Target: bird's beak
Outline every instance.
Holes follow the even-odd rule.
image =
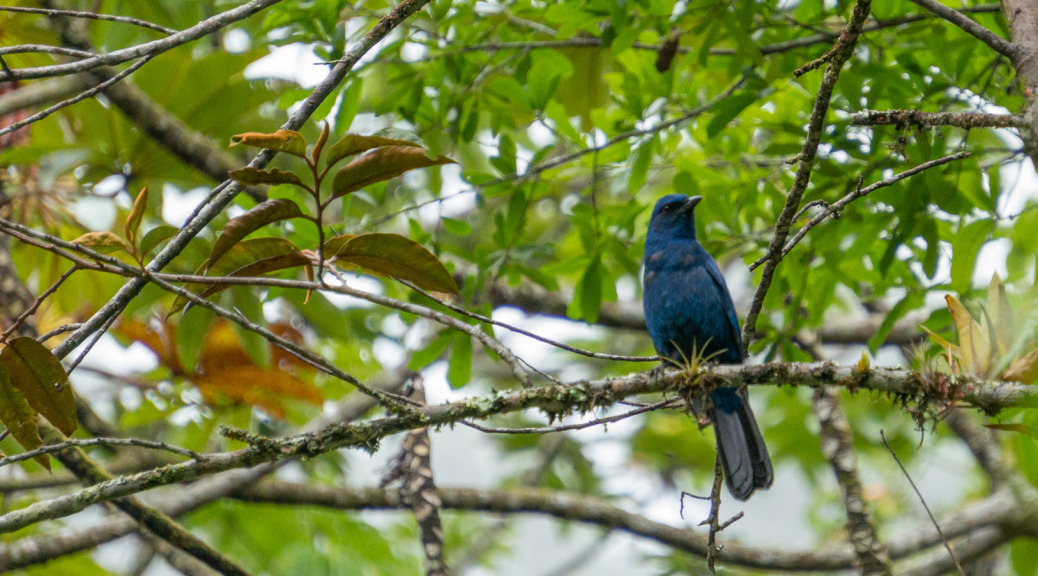
[[[678,210],[679,213],[690,213],[695,207],[698,204],[703,200],[703,196],[693,196],[688,199]]]

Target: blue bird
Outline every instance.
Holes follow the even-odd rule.
[[[645,245],[643,288],[643,306],[648,330],[659,355],[679,363],[692,355],[694,350],[699,354],[724,364],[740,364],[743,360],[743,349],[738,321],[730,294],[717,263],[697,241],[694,220],[694,208],[702,200],[701,196],[689,197],[682,194],[669,194],[658,200],[652,213]],[[722,386],[711,393],[712,405],[708,413],[714,425],[717,446],[729,492],[739,501],[747,500],[756,489],[769,487],[773,480],[773,471],[769,455],[749,404],[746,390]]]

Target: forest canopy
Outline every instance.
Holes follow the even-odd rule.
[[[10,0],[0,7],[0,325],[0,496],[0,572],[7,574],[524,574],[816,573],[1038,575],[1038,209],[1038,6],[1028,0],[765,2],[719,0],[233,1]],[[642,308],[643,259],[653,205],[673,192],[695,197],[696,235],[731,289],[745,363],[719,365],[696,355],[675,367],[657,357]],[[747,392],[774,468],[774,484],[739,503],[723,490],[708,398],[720,386]]]

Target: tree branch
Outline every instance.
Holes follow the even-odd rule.
[[[838,217],[841,210],[850,203],[873,192],[878,189],[890,186],[900,181],[931,168],[945,164],[952,161],[961,160],[970,156],[969,152],[965,151],[929,161],[864,188],[859,187],[833,204],[829,204],[798,231],[796,235],[785,244],[780,255],[785,257],[806,235],[813,228],[828,219]],[[770,254],[762,257],[749,266],[752,270],[768,261]]]
[[[951,126],[965,129],[986,128],[1018,128],[1026,126],[1024,115],[1020,114],[991,114],[971,112],[940,112],[934,113],[900,109],[896,110],[875,111],[867,110],[851,115],[851,126],[867,126],[886,125],[932,127],[943,126]]]
[[[299,106],[282,128],[293,130],[300,128],[319,106],[335,89],[364,54],[408,17],[422,8],[430,0],[405,0],[382,18],[363,38],[347,51],[343,61],[333,66],[326,77]],[[230,204],[242,188],[228,179],[214,189],[210,197],[200,205],[182,228],[153,259],[146,268],[149,273],[160,271],[171,262],[204,227]],[[112,318],[118,315],[147,284],[147,279],[139,277],[129,281],[100,309],[77,330],[52,351],[59,358],[64,357]],[[255,156],[248,166],[252,168],[264,168],[273,158],[275,153],[265,150]],[[263,0],[271,5],[278,0]]]
[[[63,530],[59,533],[26,538],[0,545],[0,573],[37,564],[63,556],[92,548],[138,530],[138,524],[128,517],[110,518],[89,528]],[[277,463],[263,464],[247,470],[235,470],[204,479],[175,491],[154,503],[157,509],[173,517],[178,517],[216,500],[227,497],[232,493],[262,478],[290,460],[284,460]],[[350,396],[336,407],[303,429],[316,430],[336,422],[348,422],[359,418],[374,407],[376,403],[369,397],[357,394]],[[395,370],[386,374],[374,386],[386,392],[395,392],[403,386],[404,375]]]
[[[1038,167],[1038,4],[1030,0],[1003,0],[1004,12],[1009,24],[1013,45],[1012,63],[1024,86],[1022,91],[1025,98],[1024,118],[1027,125],[1025,141],[1029,148],[1028,153],[1036,170]]]
[[[818,387],[828,385],[857,390],[865,389],[896,394],[900,399],[925,403],[957,401],[991,411],[1035,401],[1038,397],[1038,387],[1006,382],[987,382],[970,377],[942,375],[936,378],[901,369],[877,368],[862,373],[857,367],[842,367],[831,364],[778,364],[714,366],[698,375],[701,390],[687,391],[688,375],[674,370],[662,374],[638,373],[622,378],[530,388],[505,394],[497,393],[436,406],[410,409],[402,414],[375,419],[353,425],[336,423],[314,432],[277,439],[255,437],[231,430],[231,437],[252,444],[247,448],[231,452],[207,454],[201,458],[101,483],[76,493],[33,504],[0,517],[0,533],[13,531],[41,521],[70,515],[92,505],[165,485],[191,481],[226,470],[299,457],[314,457],[332,450],[349,447],[369,449],[389,435],[425,426],[441,426],[539,407],[554,417],[590,411],[636,395],[657,392],[680,394],[699,392],[705,394],[717,386],[772,385]]]
[[[856,556],[856,566],[863,576],[882,575],[888,576],[892,574],[889,557],[884,544],[879,538],[866,502],[857,468],[857,461],[851,429],[836,392],[825,388],[821,388],[815,391],[813,398],[813,408],[820,425],[820,436],[822,452],[831,465],[842,494],[847,517],[848,536]]]
[[[623,510],[608,502],[592,496],[540,489],[514,488],[507,490],[482,490],[462,488],[440,488],[444,508],[501,513],[526,513],[545,514],[560,519],[595,525],[611,530],[621,530],[703,558],[707,555],[707,538],[690,530],[652,521],[640,515]],[[319,506],[342,510],[406,508],[396,494],[381,489],[334,486],[319,486],[268,480],[238,492],[232,497],[248,502]],[[719,554],[719,560],[729,565],[766,570],[801,571],[835,571],[852,569],[857,558],[850,546],[837,546],[818,551],[796,551],[758,548],[727,542]],[[901,538],[891,539],[891,556],[900,559],[941,545],[940,539],[933,538],[927,529],[906,532]],[[981,523],[955,524],[956,536],[965,536],[968,542],[975,535],[1000,530]],[[1014,510],[1012,500],[999,501],[998,515],[1011,516]],[[927,563],[940,562],[940,558],[932,558]],[[943,549],[939,552],[947,559],[947,554]]]
[[[1015,50],[1011,43],[975,21],[967,17],[960,12],[935,0],[911,0],[912,2],[957,26],[966,32],[980,40],[997,52],[1011,59],[1014,57]]]
[[[864,23],[871,9],[871,0],[857,0],[852,10],[852,14],[839,40],[829,53],[828,60],[816,98],[808,127],[808,134],[798,158],[800,162],[792,188],[789,193],[785,204],[778,218],[768,251],[769,258],[765,266],[743,327],[743,343],[746,350],[755,333],[757,319],[778,265],[782,259],[781,250],[789,234],[790,227],[808,185],[833,90],[843,65],[852,55]]]
[[[153,56],[206,36],[226,26],[250,16],[282,0],[252,0],[246,3],[218,14],[182,31],[177,32],[161,39],[70,63],[11,70],[0,70],[0,82],[75,74],[92,70],[99,67],[115,65],[147,56]]]
[[[241,161],[225,149],[214,145],[209,137],[194,130],[155,101],[142,90],[129,83],[118,83],[107,88],[104,93],[129,119],[161,146],[186,163],[218,182],[226,181],[228,172],[241,167]],[[68,45],[91,51],[95,50],[87,33],[70,25],[68,19],[55,19],[63,41]],[[107,68],[99,68],[87,73],[101,82],[107,82],[114,72]],[[251,186],[246,190],[254,200],[262,201],[266,196]]]

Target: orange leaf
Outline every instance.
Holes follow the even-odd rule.
[[[232,136],[231,141],[232,145],[240,144],[278,151],[283,151],[304,158],[306,151],[306,141],[299,132],[288,130],[279,130],[271,134],[251,132]]]
[[[157,330],[152,326],[131,318],[122,317],[117,325],[113,328],[113,332],[134,341],[139,342],[149,348],[158,358],[160,363],[167,368],[174,374],[184,374],[178,357],[175,344],[175,326],[170,323],[165,323],[162,328]]]

